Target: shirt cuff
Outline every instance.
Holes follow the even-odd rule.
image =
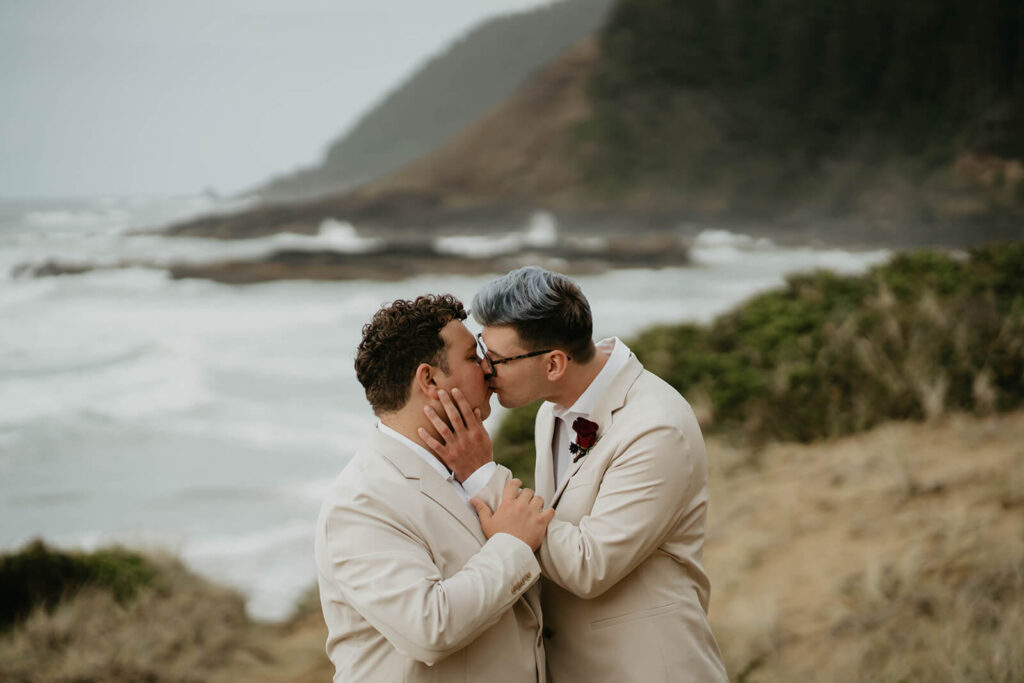
[[[497,469],[497,464],[493,461],[484,464],[480,467],[462,482],[463,489],[472,497],[486,485]]]

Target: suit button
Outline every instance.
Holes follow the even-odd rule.
[[[549,627],[544,627],[542,630],[542,634],[545,639],[550,639],[554,637],[554,633]]]

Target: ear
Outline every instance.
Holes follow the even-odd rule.
[[[438,388],[435,375],[437,369],[426,363],[421,363],[417,368],[413,379],[414,388],[429,399],[437,400],[438,396],[437,394]]]
[[[547,380],[551,382],[560,380],[566,371],[568,366],[569,361],[568,357],[564,351],[557,349],[547,354],[545,361],[545,371]]]

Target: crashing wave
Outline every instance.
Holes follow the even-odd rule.
[[[558,244],[559,236],[556,218],[547,212],[534,212],[525,228],[521,231],[494,236],[490,235],[470,235],[448,236],[436,238],[432,243],[437,252],[467,257],[484,258],[513,253],[529,248],[537,249],[550,248]]]

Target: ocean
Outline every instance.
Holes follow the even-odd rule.
[[[298,598],[315,582],[312,533],[322,495],[374,421],[351,367],[362,326],[381,304],[427,292],[450,292],[467,302],[488,276],[429,276],[394,282],[281,282],[236,286],[198,280],[173,280],[157,268],[114,269],[44,278],[31,278],[22,267],[51,261],[99,265],[131,260],[157,264],[255,256],[282,247],[358,251],[374,244],[348,224],[326,220],[317,236],[287,235],[229,242],[129,233],[199,213],[229,210],[239,205],[199,196],[0,202],[0,550],[14,549],[37,537],[60,547],[89,549],[115,543],[176,553],[192,570],[244,592],[251,617],[266,620],[286,619]],[[756,293],[782,284],[787,273],[819,268],[854,274],[888,258],[889,252],[785,247],[720,230],[706,230],[696,239],[692,267],[619,270],[576,278],[593,306],[596,337],[629,336],[653,324],[683,321],[706,322]],[[538,213],[518,234],[443,238],[437,247],[461,253],[493,254],[524,243],[543,244],[558,235],[552,217]],[[503,413],[494,401],[493,429]]]

